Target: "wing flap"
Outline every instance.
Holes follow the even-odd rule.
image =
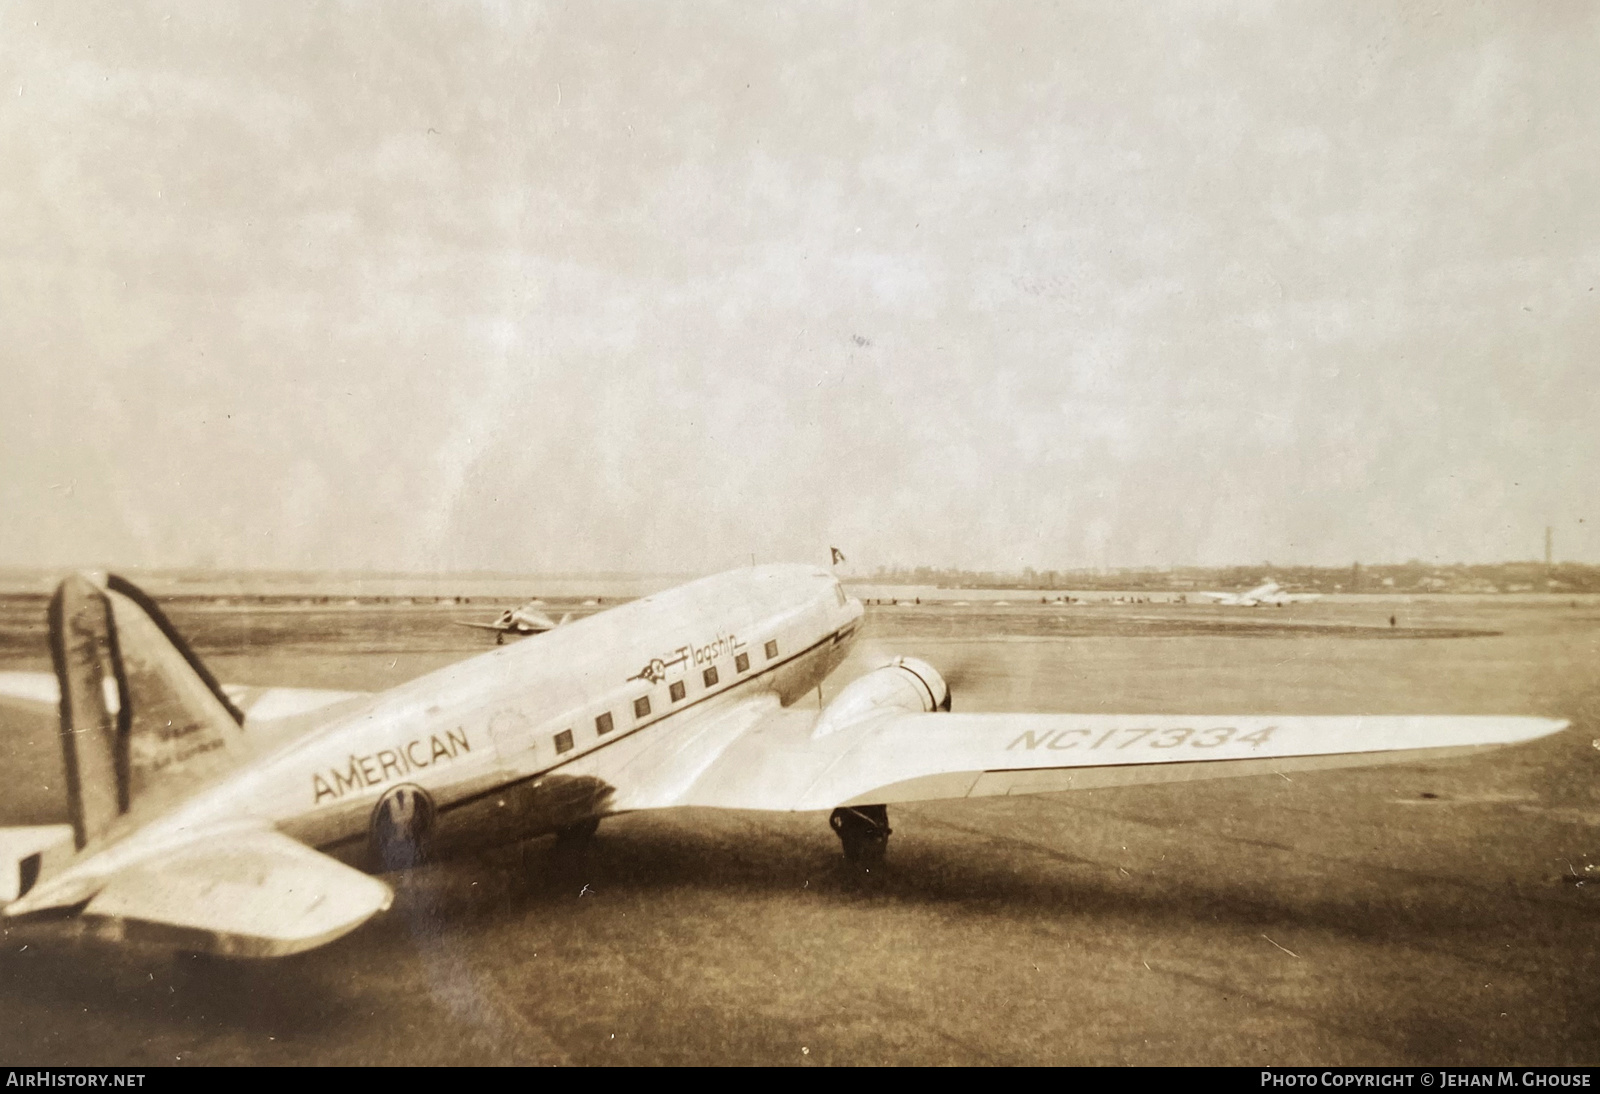
[[[193,843],[141,861],[115,874],[88,903],[82,914],[98,934],[119,939],[153,941],[198,952],[240,957],[271,957],[297,953],[334,940],[390,906],[393,894],[387,885],[271,830],[250,830]]]
[[[766,693],[755,698],[721,707],[685,720],[676,732],[642,740],[639,749],[625,760],[614,777],[618,790],[612,806],[617,812],[684,805],[710,804],[702,784],[708,771],[719,764],[736,774],[748,775],[759,765],[781,762],[781,754],[773,747],[786,735],[803,741],[815,720],[815,712],[783,710],[775,693]],[[753,753],[747,761],[726,764],[728,749],[739,746]]]

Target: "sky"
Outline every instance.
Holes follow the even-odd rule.
[[[1591,4],[879,3],[8,3],[0,21],[0,566],[698,572],[845,552],[852,570],[917,564],[994,569],[1529,559],[1541,557],[1549,525],[1558,559],[1600,563],[1600,9]]]

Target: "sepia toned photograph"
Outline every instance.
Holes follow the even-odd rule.
[[[996,3],[114,2],[3,0],[0,43],[0,1066],[144,1070],[185,1066],[1173,1066],[1277,1068],[1594,1068],[1600,1051],[1600,7],[1581,3]]]

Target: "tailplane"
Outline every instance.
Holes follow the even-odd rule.
[[[60,689],[61,733],[75,843],[80,849],[104,835],[118,818],[152,796],[167,797],[235,762],[242,738],[242,715],[157,607],[143,592],[123,578],[79,574],[62,581],[50,605],[51,646]]]

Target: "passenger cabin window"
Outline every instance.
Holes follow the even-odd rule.
[[[671,684],[669,690],[670,697],[673,702],[681,701],[685,696],[685,684],[681,681],[676,681]]]
[[[573,750],[574,745],[574,740],[572,730],[565,730],[555,735],[554,740],[555,746],[558,754]]]
[[[704,683],[706,687],[711,687],[717,685],[719,677],[717,669],[713,666],[706,669],[703,674]]]
[[[776,640],[770,640],[765,643],[765,655],[768,660],[775,658],[778,653],[778,644]]]
[[[635,700],[633,705],[636,718],[642,718],[646,717],[650,714],[651,708],[650,701],[648,696],[644,696]]]
[[[747,671],[749,667],[749,658],[747,653],[742,652],[736,655],[735,662],[736,670],[741,673]]]
[[[595,726],[597,735],[604,735],[612,731],[614,725],[613,721],[613,717],[610,712],[606,712],[595,718]]]

